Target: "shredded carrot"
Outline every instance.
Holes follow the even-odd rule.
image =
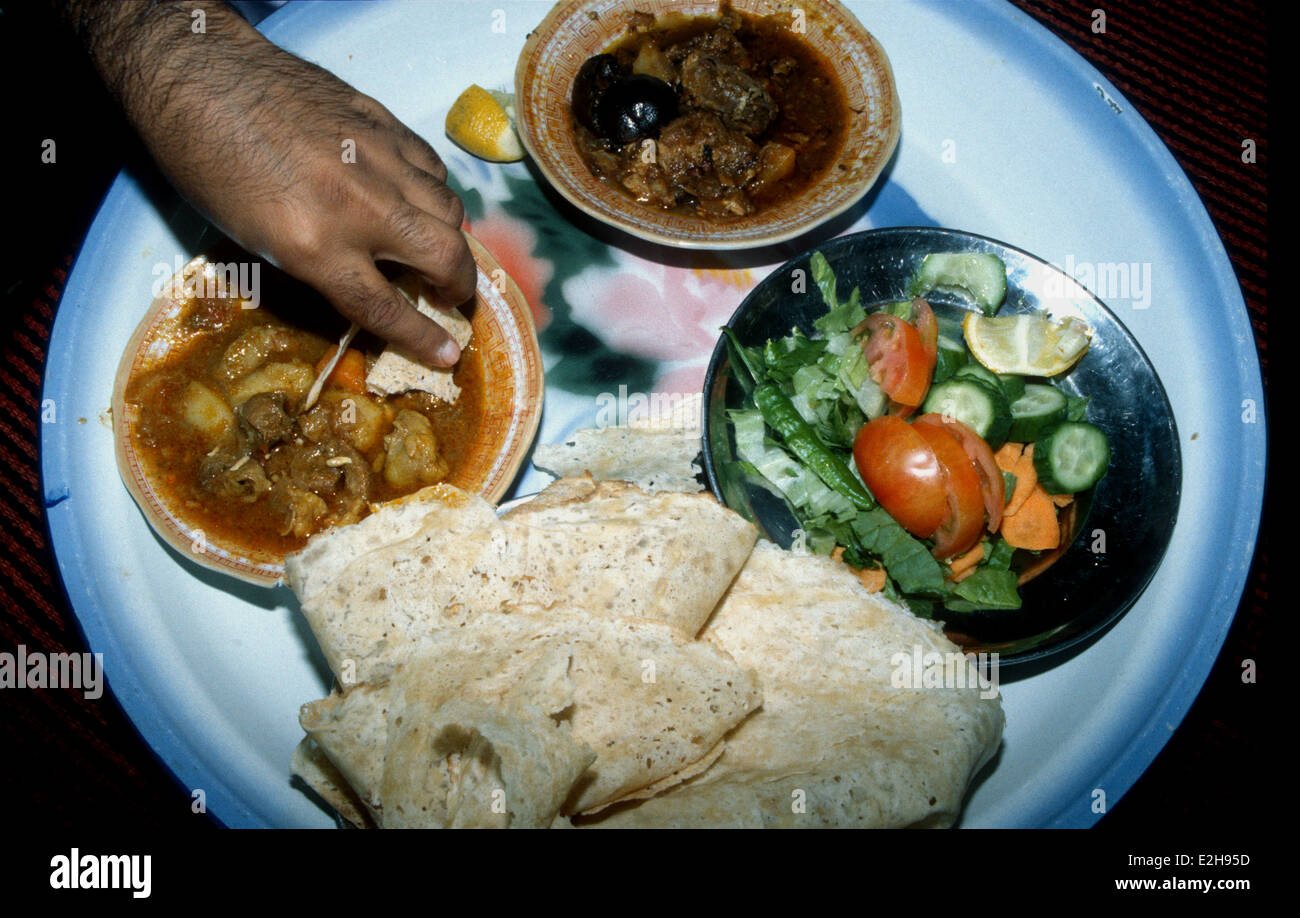
[[[997,466],[1004,472],[1013,472],[1015,466],[1024,451],[1024,444],[1012,442],[1005,442],[994,455]]]
[[[868,592],[879,592],[883,590],[887,581],[887,576],[886,571],[882,568],[868,569],[856,570],[856,574]]]
[[[1063,508],[1067,507],[1074,501],[1074,494],[1050,494],[1053,504],[1059,508]]]
[[[1057,548],[1060,541],[1060,529],[1055,506],[1047,492],[1036,481],[1031,491],[1014,513],[1009,512],[1004,515],[1001,530],[1002,537],[1013,547],[1037,551]]]
[[[978,565],[973,565],[946,579],[953,583],[959,583],[974,574],[978,569]]]
[[[349,347],[327,379],[326,384],[331,384],[355,393],[363,393],[366,387],[365,382],[366,373],[365,356],[361,351]],[[337,345],[329,349],[316,366],[317,375],[323,371],[337,350]]]
[[[983,543],[980,543],[962,555],[952,559],[949,563],[952,573],[949,579],[955,580],[973,570],[984,557]]]
[[[1033,461],[1034,444],[1030,443],[1026,445],[1021,455],[1011,470],[1016,479],[1014,491],[1004,510],[1004,515],[1013,515],[1018,512],[1030,495],[1038,485],[1037,476]]]
[[[855,568],[845,562],[846,567],[854,573],[869,592],[879,592],[884,589],[887,579],[887,574],[883,568],[869,569],[861,569]],[[844,546],[836,546],[830,556],[833,560],[842,561],[844,553]]]

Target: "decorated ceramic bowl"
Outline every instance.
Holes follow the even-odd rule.
[[[200,255],[171,278],[141,320],[119,364],[111,403],[116,455],[120,476],[151,527],[164,542],[197,564],[260,585],[275,585],[283,575],[283,550],[268,549],[266,541],[241,532],[238,526],[213,527],[195,490],[175,487],[179,469],[167,465],[143,446],[140,436],[146,408],[132,396],[132,383],[163,367],[193,344],[194,283],[212,272],[208,257]],[[471,350],[482,374],[474,376],[479,390],[474,416],[463,426],[470,432],[460,444],[447,482],[495,502],[506,493],[525,457],[538,428],[543,401],[543,367],[529,304],[513,281],[479,242],[469,240],[479,271],[474,305],[464,309],[472,329]]]
[[[861,199],[878,179],[899,143],[902,109],[886,52],[856,17],[835,0],[821,0],[814,4],[784,0],[735,0],[729,5],[739,13],[768,18],[810,45],[833,72],[844,93],[845,138],[827,166],[788,196],[773,199],[749,215],[728,217],[706,216],[681,208],[665,209],[636,199],[626,190],[597,177],[584,159],[576,139],[570,99],[580,68],[591,57],[602,53],[627,32],[632,14],[649,14],[658,18],[717,16],[718,0],[561,0],[528,37],[515,74],[517,128],[523,144],[545,179],[573,205],[596,219],[640,238],[675,247],[718,250],[751,248],[790,239],[846,211]]]

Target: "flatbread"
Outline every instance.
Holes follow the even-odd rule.
[[[414,536],[425,524],[436,520],[448,528],[449,535],[454,537],[466,530],[490,525],[496,516],[495,509],[482,499],[454,487],[442,484],[430,486],[385,504],[357,523],[330,529],[313,537],[303,549],[285,557],[285,581],[302,601],[322,594],[349,563],[368,553]]]
[[[558,481],[532,501],[499,518],[489,503],[450,488],[424,492],[426,513],[412,535],[379,545],[365,536],[340,535],[346,528],[316,535],[305,550],[286,562],[289,582],[302,603],[303,612],[337,678],[345,686],[387,678],[424,636],[508,607],[542,609],[579,607],[592,614],[663,622],[693,637],[746,560],[758,534],[754,526],[707,495],[667,493],[648,495],[631,485],[583,479]],[[382,532],[388,511],[385,506],[362,522]],[[417,524],[401,507],[397,534],[406,534]]]
[[[971,779],[997,749],[1004,721],[1000,701],[978,683],[977,676],[935,624],[918,619],[900,605],[866,591],[844,565],[819,556],[793,554],[761,541],[701,635],[757,674],[764,694],[764,707],[729,736],[724,753],[708,771],[668,792],[635,806],[618,808],[594,825],[611,827],[862,827],[947,826],[957,818]],[[901,665],[929,654],[954,654],[966,687],[895,687]]]
[[[335,690],[326,698],[301,706],[299,716],[299,723],[313,743],[324,753],[376,825],[382,822],[382,805],[380,797],[383,775],[383,752],[387,742],[388,707],[390,696],[388,683],[357,686],[345,695]]]
[[[513,538],[523,545],[529,574],[528,591],[516,601],[547,607],[568,602],[593,612],[665,622],[689,637],[696,634],[745,562],[759,535],[755,526],[708,494],[665,492],[650,494],[631,484],[584,479],[563,479],[547,488],[532,501],[517,506],[502,517]]]
[[[456,697],[434,708],[431,695],[420,682],[398,679],[393,684],[398,693],[392,704],[381,791],[384,828],[549,828],[577,780],[597,757],[589,748],[574,741],[568,729],[529,705],[502,709],[482,701]]]
[[[581,429],[561,443],[537,446],[532,460],[537,468],[559,477],[579,476],[585,473],[599,480],[627,481],[648,492],[670,491],[695,492],[705,490],[698,477],[702,470],[697,461],[702,446],[698,433],[623,427]]]
[[[659,623],[607,618],[572,609],[564,614],[488,613],[461,627],[431,633],[389,682],[366,684],[303,707],[299,723],[325,751],[381,825],[389,824],[386,792],[434,799],[451,784],[438,755],[430,755],[422,772],[420,750],[433,748],[428,738],[467,710],[479,712],[475,730],[497,748],[500,763],[488,758],[471,784],[481,790],[495,780],[544,790],[539,798],[544,802],[574,759],[549,742],[545,730],[566,727],[573,742],[592,751],[596,758],[569,790],[565,813],[592,811],[615,802],[658,792],[694,775],[718,757],[725,735],[763,703],[755,677],[713,644],[685,639],[673,629]],[[414,740],[402,736],[412,695],[418,698],[419,722],[432,725]],[[503,750],[539,756],[541,776],[506,778],[525,773]],[[539,804],[526,812],[531,824],[546,817],[548,806]],[[391,767],[386,757],[400,747],[411,754]],[[456,701],[478,703],[478,708],[444,708]],[[469,750],[472,738],[462,729],[459,748]],[[434,823],[445,817],[448,810],[434,812]]]
[[[453,381],[454,368],[429,367],[408,357],[390,345],[384,349],[367,375],[366,384],[368,389],[381,395],[394,395],[413,390],[427,391],[450,405],[457,400],[461,390]],[[462,349],[467,346],[472,336],[471,324],[458,309],[440,309],[434,305],[432,289],[426,280],[413,272],[407,272],[393,280],[393,284],[416,309],[444,329]]]
[[[337,813],[347,827],[358,828],[373,828],[375,824],[364,805],[342,775],[315,741],[309,736],[303,739],[295,749],[291,761],[291,774],[302,781]]]
[[[699,462],[701,447],[701,394],[694,393],[686,397],[672,399],[668,412],[660,410],[632,414],[623,426],[600,426],[579,430],[560,443],[538,446],[532,460],[537,468],[561,478],[588,475],[598,480],[627,481],[648,492],[670,491],[695,492],[704,490]]]

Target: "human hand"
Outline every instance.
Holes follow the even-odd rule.
[[[459,306],[473,295],[478,272],[460,229],[464,214],[461,202],[445,183],[447,170],[433,149],[377,102],[322,69],[277,48],[221,3],[111,4],[84,10],[76,25],[107,82],[163,171],[182,194],[232,239],[320,291],[340,313],[427,364],[448,367],[460,357],[456,342],[397,292],[376,266],[376,261],[392,261],[420,271],[433,285],[443,308]],[[204,33],[194,33],[195,10],[204,12]],[[79,0],[71,0],[69,10],[83,7]]]

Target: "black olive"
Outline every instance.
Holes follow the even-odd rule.
[[[613,55],[603,54],[591,57],[585,61],[575,78],[571,101],[571,106],[577,120],[590,130],[598,133],[594,111],[597,104],[609,87],[624,77],[625,72]]]
[[[620,80],[609,87],[596,102],[594,112],[596,133],[605,140],[623,144],[646,138],[658,137],[661,129],[678,115],[678,103],[676,93],[668,83],[649,75],[637,74]]]

